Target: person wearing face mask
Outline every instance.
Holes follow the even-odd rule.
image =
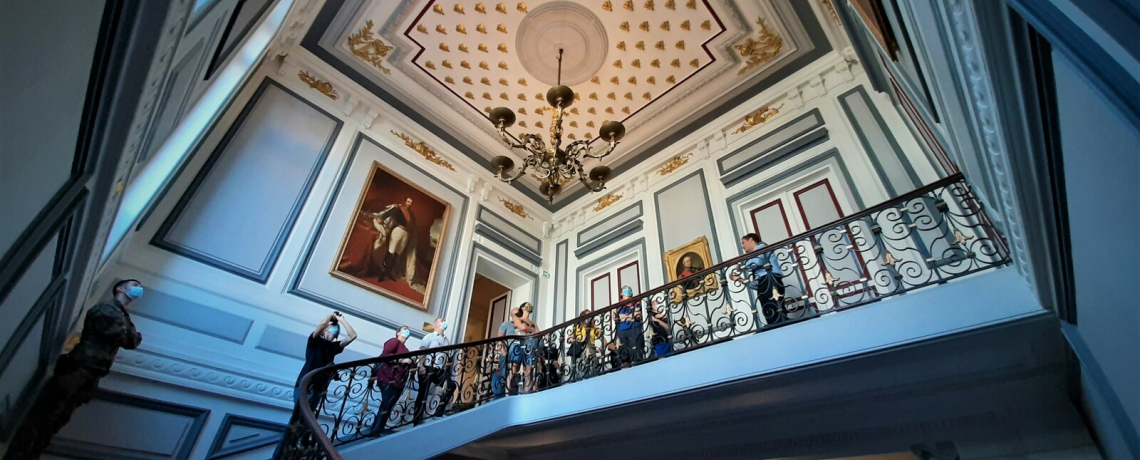
[[[783,280],[783,272],[780,266],[775,252],[758,252],[768,245],[762,242],[757,234],[750,233],[743,236],[741,240],[742,248],[745,253],[757,252],[755,256],[747,260],[740,266],[739,271],[743,276],[732,273],[729,278],[737,282],[743,282],[748,289],[755,294],[757,306],[756,311],[762,315],[765,324],[774,325],[784,320],[785,313],[784,302],[785,286]]]
[[[90,308],[86,314],[79,342],[70,352],[60,357],[55,366],[53,374],[39,395],[11,442],[4,458],[8,460],[39,458],[40,453],[47,447],[55,433],[67,423],[75,409],[91,400],[97,389],[101,378],[107,375],[120,348],[136,349],[143,338],[136,330],[127,309],[144,294],[144,289],[138,280],[128,279],[116,282],[112,289],[113,299],[109,302],[101,302]]]
[[[456,389],[457,385],[451,377],[453,364],[450,356],[452,352],[442,351],[421,356],[420,364],[417,373],[417,392],[414,413],[414,424],[419,426],[427,416],[426,409],[428,397],[433,385],[441,386],[444,391],[439,400],[435,415],[440,415],[450,401]],[[425,336],[421,341],[420,350],[445,347],[451,344],[445,334],[448,324],[443,318],[436,318],[433,331]]]
[[[618,348],[619,357],[623,367],[635,364],[643,359],[644,337],[642,333],[642,320],[643,316],[640,302],[629,302],[620,306],[617,311],[618,323],[616,327],[616,337],[619,343]],[[631,287],[623,286],[620,292],[619,303],[631,299],[634,295]]]
[[[372,381],[376,383],[381,393],[381,403],[369,434],[374,434],[385,429],[392,410],[404,390],[410,367],[414,362],[409,357],[397,360],[385,362],[378,365],[373,369]],[[405,344],[410,335],[410,330],[408,326],[401,326],[394,337],[385,342],[381,357],[408,353],[409,351]]]
[[[512,362],[515,368],[513,373],[517,373],[517,367],[521,362],[523,369],[523,391],[529,392],[533,391],[536,383],[533,374],[534,365],[538,358],[539,354],[540,339],[536,337],[529,337],[522,340],[521,344],[517,342],[512,346]],[[531,316],[533,312],[533,304],[525,301],[518,309],[512,320],[520,335],[529,335],[537,333],[538,329]],[[513,377],[508,379],[508,385],[512,385]]]
[[[340,354],[345,348],[357,338],[357,333],[345,318],[338,312],[334,312],[323,319],[309,336],[306,345],[305,362],[297,378],[295,388],[299,386],[304,375],[312,371],[332,364],[336,355]],[[311,382],[311,388],[321,389],[321,391],[314,391],[307,394],[309,406],[316,411],[331,379],[331,374],[315,376]],[[340,340],[340,333],[343,326],[346,338]],[[307,389],[297,388],[296,393],[304,393]]]

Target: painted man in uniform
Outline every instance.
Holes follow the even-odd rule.
[[[416,263],[417,233],[418,228],[414,214],[411,209],[413,201],[409,196],[403,204],[394,204],[389,206],[382,211],[373,214],[374,225],[379,233],[374,243],[373,250],[373,259],[380,267],[379,280],[404,278],[410,284],[415,274]]]

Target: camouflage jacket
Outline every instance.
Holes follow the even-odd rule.
[[[136,330],[127,311],[117,300],[96,304],[87,312],[80,341],[67,356],[75,364],[101,375],[106,375],[109,371],[119,348],[134,349],[141,343],[141,335]]]

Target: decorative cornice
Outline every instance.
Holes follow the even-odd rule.
[[[742,133],[756,126],[763,124],[779,113],[780,109],[784,108],[784,104],[781,104],[777,107],[766,106],[744,117],[742,125],[732,133],[736,134]]]
[[[499,196],[499,200],[504,206],[507,209],[512,213],[520,217],[528,219],[533,219],[525,209],[522,205],[513,202]]]
[[[391,133],[401,139],[407,146],[430,162],[453,171],[456,171],[451,163],[436,153],[434,149],[426,145],[424,142],[415,140],[409,136],[392,130]]]
[[[374,27],[372,20],[368,20],[362,28],[357,33],[349,35],[347,45],[350,51],[359,58],[367,62],[378,69],[386,75],[390,75],[390,70],[383,66],[384,58],[395,49],[385,44],[383,41],[375,37],[371,29]]]
[[[249,376],[207,365],[175,358],[150,350],[135,349],[137,350],[121,350],[115,357],[116,366],[113,370],[123,373],[125,367],[162,374],[171,377],[166,383],[182,384],[192,382],[211,388],[218,388],[253,395],[289,405],[293,400],[293,387],[283,384]]]
[[[739,70],[738,75],[742,75],[771,60],[777,56],[783,48],[783,38],[777,33],[770,29],[762,17],[757,20],[758,29],[756,39],[749,37],[744,42],[733,47],[745,61],[744,66]]]
[[[297,75],[299,79],[310,87],[333,100],[338,100],[340,97],[338,93],[331,83],[319,79],[306,71],[301,70]]]
[[[621,194],[611,193],[597,200],[597,205],[593,209],[594,212],[598,212],[611,206],[622,198],[624,196]]]
[[[683,165],[687,164],[692,155],[691,153],[688,153],[676,156],[659,168],[658,175],[663,176],[670,174],[678,169]]]
[[[828,11],[830,16],[832,20],[837,26],[841,26],[841,22],[832,0],[820,0],[820,4]]]

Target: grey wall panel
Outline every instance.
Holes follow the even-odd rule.
[[[107,391],[99,391],[91,402],[76,410],[68,424],[56,435],[48,449],[48,453],[64,457],[112,459],[188,459],[208,415],[208,410]]]
[[[253,323],[251,319],[246,318],[149,288],[146,296],[131,304],[131,313],[145,317],[239,344],[243,343]]]
[[[577,245],[581,246],[589,244],[600,238],[605,237],[610,233],[636,219],[640,218],[643,214],[643,207],[640,201],[632,205],[615,213],[582,231],[577,234]]]
[[[289,331],[271,325],[266,327],[256,345],[257,349],[274,353],[301,360],[305,360],[305,350],[308,338],[306,334],[300,334],[295,332]]]
[[[213,460],[230,457],[240,453],[278,443],[287,428],[286,425],[230,414],[226,414],[207,454],[207,460]]]
[[[818,128],[805,134],[794,140],[774,149],[764,152],[739,166],[732,171],[722,176],[721,180],[725,187],[731,187],[755,175],[769,166],[776,164],[799,153],[804,152],[827,141],[829,137],[828,130],[824,128]]]
[[[575,250],[575,257],[581,259],[586,257],[593,253],[605,248],[611,244],[632,235],[638,234],[644,229],[644,221],[641,219],[635,219],[625,223],[619,227],[615,228]]]
[[[154,237],[152,244],[219,269],[262,283],[266,281],[342,124],[340,120],[269,79],[266,79],[201,170]]]
[[[564,240],[556,244],[555,255],[555,266],[554,270],[555,282],[554,293],[555,311],[561,311],[561,315],[558,321],[563,321],[567,320],[567,294],[568,290],[567,283],[568,259],[569,240]]]
[[[878,174],[885,179],[884,185],[892,198],[923,186],[921,181],[905,154],[863,87],[859,86],[839,96],[840,105],[856,132],[857,137],[869,156],[873,166]]]
[[[717,234],[714,229],[711,204],[707,191],[707,185],[702,171],[698,171],[667,186],[654,194],[655,205],[657,213],[660,247],[662,254],[703,235],[708,239],[714,264],[720,262],[720,254]],[[662,267],[667,270],[662,259]]]
[[[481,207],[476,220],[491,227],[514,240],[519,244],[531,251],[537,254],[541,254],[542,247],[542,243],[541,239],[535,237],[529,232],[508,221],[494,212],[485,207]]]
[[[139,149],[140,155],[137,161],[144,162],[154,154],[164,143],[173,131],[185,112],[187,101],[198,79],[206,48],[206,42],[203,38],[173,66],[170,73],[154,118],[144,147]]]
[[[0,349],[4,349],[4,344],[13,336],[18,326],[33,308],[37,300],[45,291],[52,282],[54,272],[56,251],[58,239],[51,239],[35,258],[0,305]]]
[[[814,109],[796,118],[727,155],[716,161],[720,174],[725,175],[757,158],[762,157],[767,153],[813,130],[823,127],[824,121],[818,109]]]
[[[505,235],[496,229],[482,222],[476,222],[474,232],[487,238],[497,243],[509,252],[537,265],[541,264],[542,259],[540,254],[535,252],[524,246],[516,240]]]

